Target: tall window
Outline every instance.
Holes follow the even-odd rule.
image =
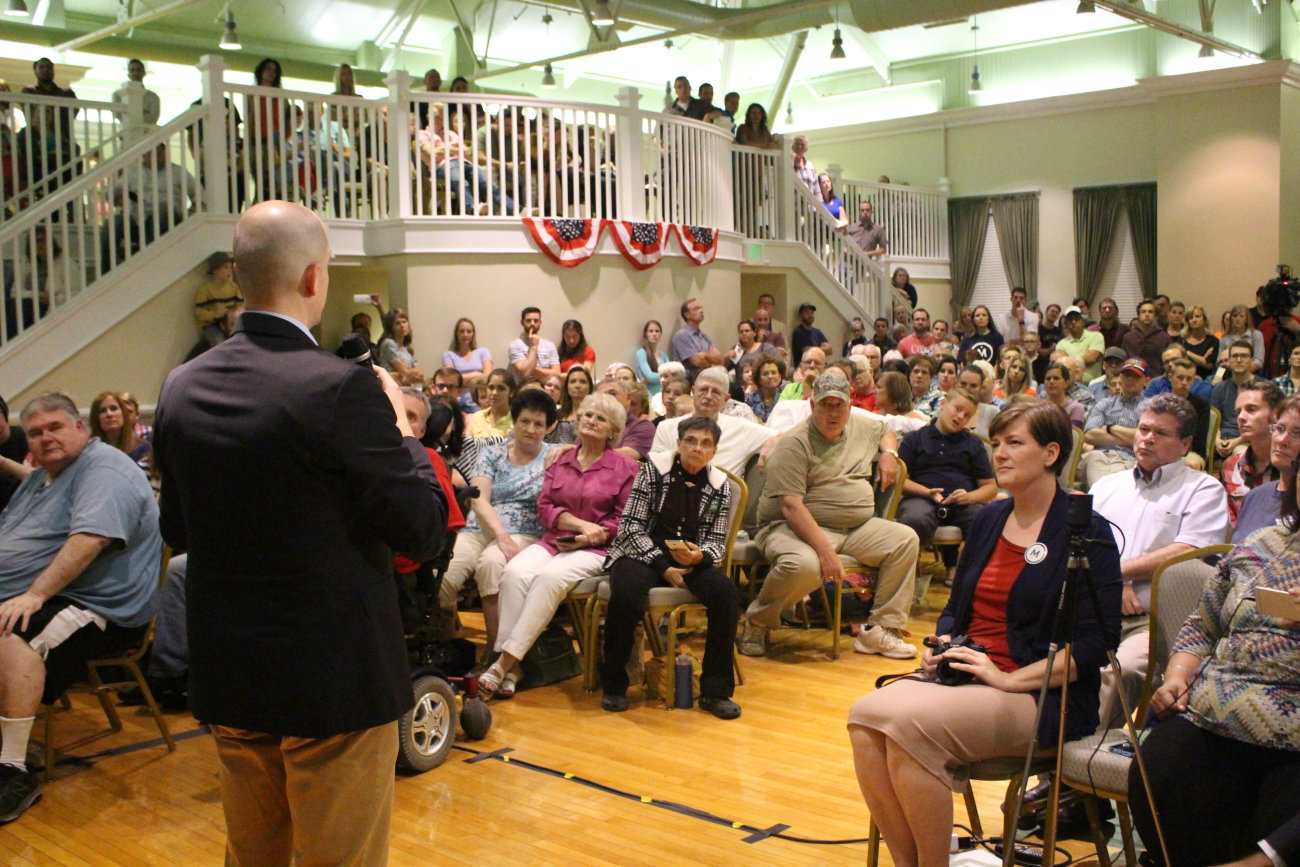
[[[999,240],[994,219],[990,218],[987,225],[984,249],[976,279],[970,306],[983,305],[989,308],[995,326],[1001,319],[1002,315],[1010,310],[1010,286],[1002,260]]]
[[[1127,209],[1121,204],[1109,255],[1098,287],[1097,300],[1107,297],[1113,298],[1118,306],[1119,320],[1126,324],[1136,316],[1137,305],[1143,299],[1134,254]]]

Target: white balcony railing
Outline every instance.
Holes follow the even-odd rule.
[[[940,190],[899,185],[849,180],[840,180],[837,186],[846,211],[847,218],[851,220],[857,216],[859,201],[868,200],[872,202],[875,219],[885,226],[890,240],[889,258],[913,261],[949,263],[950,259],[948,239],[947,196]]]

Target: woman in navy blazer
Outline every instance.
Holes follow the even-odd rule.
[[[1069,419],[1056,405],[1016,405],[997,415],[990,427],[997,481],[1013,498],[990,503],[978,514],[967,536],[949,602],[937,622],[935,639],[945,642],[963,634],[987,648],[987,653],[964,647],[950,649],[940,657],[927,648],[920,677],[897,681],[858,700],[848,717],[858,781],[871,814],[898,865],[946,863],[952,824],[952,792],[965,789],[969,764],[992,757],[1024,755],[1034,737],[1033,722],[1060,591],[1068,570],[1067,495],[1057,486],[1057,475],[1068,459],[1072,436]],[[1094,512],[1086,550],[1103,616],[1099,622],[1085,585],[1076,589],[1076,619],[1069,668],[1064,653],[1055,659],[1038,735],[1041,748],[1057,745],[1061,683],[1070,678],[1065,740],[1092,734],[1098,724],[1100,670],[1106,663],[1106,649],[1117,647],[1120,630],[1122,581],[1117,547],[1108,524]],[[953,687],[936,682],[936,669],[941,657],[956,671],[974,675],[974,683]]]

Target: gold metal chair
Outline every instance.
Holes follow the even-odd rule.
[[[133,686],[138,687],[169,751],[175,751],[175,743],[167,723],[139,666],[146,656],[152,644],[155,622],[151,621],[137,647],[116,655],[87,659],[87,672],[92,694],[97,698],[109,722],[110,730],[88,736],[68,745],[65,749],[71,749],[123,729],[122,723],[111,697],[120,688]],[[49,781],[56,759],[54,733],[55,705],[44,707],[44,749],[45,757],[44,778]],[[164,580],[172,553],[170,548],[164,544],[159,572],[159,586]],[[125,669],[130,674],[130,678],[104,681],[104,673],[116,668]],[[56,702],[66,711],[70,706],[64,695]]]
[[[1071,451],[1062,475],[1068,490],[1079,490],[1077,477],[1078,467],[1083,453],[1084,435],[1082,429],[1072,427],[1072,444]]]
[[[1222,417],[1221,411],[1211,406],[1209,423],[1207,427],[1207,440],[1205,444],[1205,472],[1213,476],[1215,473],[1218,456],[1215,448],[1221,427]]]
[[[1214,574],[1214,567],[1204,562],[1204,558],[1232,550],[1231,544],[1200,548],[1168,559],[1158,567],[1152,577],[1148,669],[1133,717],[1135,728],[1139,730],[1144,726],[1148,708],[1158,675],[1163,673],[1170,654],[1173,641],[1186,618],[1194,611],[1207,579]],[[1132,867],[1136,862],[1128,804],[1129,796],[1128,778],[1131,759],[1110,751],[1110,747],[1128,740],[1127,730],[1121,729],[1100,730],[1092,736],[1067,743],[1063,747],[1061,783],[1079,791],[1116,802],[1126,864]],[[1105,867],[1111,863],[1095,802],[1089,798],[1086,803],[1094,843],[1099,861]]]

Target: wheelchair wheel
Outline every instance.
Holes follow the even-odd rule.
[[[420,773],[436,768],[445,760],[453,745],[456,731],[457,706],[454,689],[445,681],[437,676],[427,675],[418,678],[412,683],[416,706],[398,720],[399,742],[398,766],[404,770]]]
[[[491,711],[487,703],[477,697],[466,697],[463,702],[460,717],[460,724],[468,740],[478,740],[484,738],[490,730],[492,719]]]

